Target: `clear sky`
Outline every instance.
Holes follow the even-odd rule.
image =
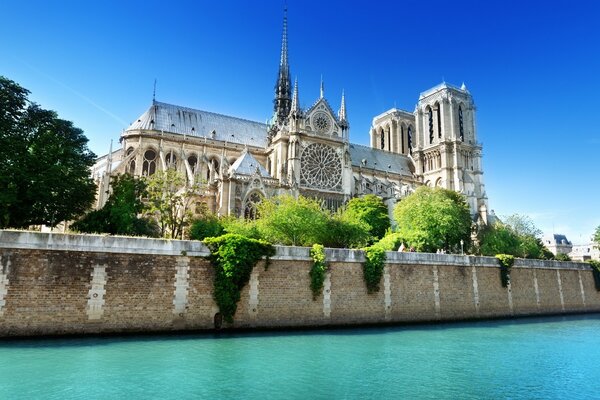
[[[289,53],[292,76],[299,80],[301,106],[308,107],[318,98],[321,74],[325,84],[325,96],[337,111],[343,89],[346,94],[351,142],[367,144],[372,118],[394,106],[413,112],[419,93],[444,81],[458,86],[464,81],[476,102],[479,141],[483,143],[485,180],[490,206],[500,216],[516,213],[529,215],[544,233],[563,233],[575,243],[586,243],[600,220],[600,139],[598,95],[600,88],[600,2],[596,1],[353,1],[289,0]],[[151,105],[154,78],[157,82],[156,100],[261,121],[270,117],[280,51],[283,1],[33,1],[0,0],[0,73],[32,91],[30,98],[83,129],[90,140],[90,148],[98,155],[106,153],[112,138],[117,146],[119,134]]]

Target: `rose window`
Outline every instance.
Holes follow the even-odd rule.
[[[322,189],[341,189],[341,180],[342,164],[339,156],[332,147],[318,143],[314,143],[306,147],[301,156],[301,184]]]

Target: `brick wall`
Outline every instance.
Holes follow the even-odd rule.
[[[267,269],[262,261],[255,267],[248,285],[243,289],[233,325],[224,324],[223,328],[265,328],[432,321],[600,311],[600,292],[596,291],[591,270],[584,264],[517,260],[511,272],[510,288],[501,287],[498,264],[495,258],[389,252],[379,292],[368,294],[362,276],[363,252],[344,250],[326,250],[330,267],[322,294],[314,300],[309,286],[311,261],[306,248],[279,247]],[[218,309],[212,297],[213,269],[206,259],[207,249],[198,242],[172,241],[81,235],[64,235],[0,231],[0,336],[146,331],[197,330],[212,329]]]

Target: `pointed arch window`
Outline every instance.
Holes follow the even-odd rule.
[[[177,157],[174,152],[175,151],[169,151],[166,156],[165,158],[166,164],[167,169],[177,169]]]
[[[412,154],[412,150],[413,146],[412,141],[412,126],[409,126],[407,130],[407,136],[408,148],[409,154],[413,155]]]
[[[258,204],[262,201],[263,197],[260,192],[254,191],[249,194],[246,199],[244,203],[244,218],[253,220],[258,217]]]
[[[459,128],[460,140],[464,142],[464,133],[463,114],[462,108],[459,104],[458,114],[459,120]]]
[[[385,133],[383,129],[381,129],[380,132],[380,147],[383,151],[385,148]]]
[[[128,165],[127,171],[128,173],[133,175],[135,172],[136,162],[135,164],[135,159],[133,156]],[[126,155],[126,157],[129,157],[134,151],[135,150],[131,147],[127,150]]]
[[[153,175],[156,171],[156,159],[157,155],[155,151],[151,149],[148,149],[144,154],[142,168],[142,175],[147,176]]]
[[[428,105],[427,109],[428,115],[429,136],[429,143],[432,144],[433,142],[434,137],[433,118],[433,110]]]
[[[441,106],[438,102],[436,111],[437,115],[437,122],[438,138],[441,139],[442,137],[441,117]]]

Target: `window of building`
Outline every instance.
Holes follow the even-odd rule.
[[[409,154],[413,155],[412,154],[412,150],[413,146],[412,141],[412,128],[410,125],[407,130],[407,134],[408,148]]]
[[[176,169],[177,167],[177,158],[174,152],[175,151],[169,151],[166,156],[165,159],[167,169],[172,168],[172,169]]]
[[[381,144],[380,142],[380,147],[382,150],[385,149],[385,138],[383,129],[381,129],[380,134],[380,138]]]
[[[441,118],[441,107],[438,103],[437,105],[437,111],[436,109],[437,115],[437,120],[438,138],[442,138]]]
[[[433,142],[434,137],[433,120],[433,112],[431,108],[431,107],[428,106],[427,109],[428,115],[429,135],[429,143],[432,144]]]
[[[250,219],[255,220],[258,216],[258,205],[262,200],[263,196],[259,192],[255,191],[248,195],[244,203],[244,219]]]
[[[463,113],[462,108],[459,104],[458,114],[459,118],[459,126],[460,140],[463,141],[464,141],[464,136],[463,117]]]
[[[142,175],[147,176],[153,175],[156,171],[156,159],[157,155],[155,151],[151,149],[148,149],[144,154],[142,168]]]

